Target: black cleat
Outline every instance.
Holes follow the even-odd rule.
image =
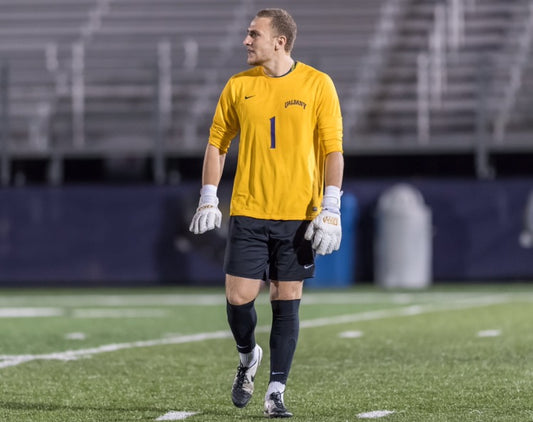
[[[287,410],[283,402],[283,393],[275,392],[270,394],[270,395],[265,401],[264,411],[264,415],[269,418],[289,418],[293,416],[293,414]]]
[[[238,370],[233,383],[232,390],[232,400],[234,405],[239,408],[245,407],[251,399],[254,389],[254,383],[255,375],[262,359],[262,349],[257,344],[257,359],[252,362],[250,366],[244,367],[241,362],[238,367]]]

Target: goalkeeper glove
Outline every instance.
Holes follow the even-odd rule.
[[[200,198],[198,207],[190,225],[189,230],[195,234],[201,234],[219,227],[220,229],[222,216],[221,212],[218,208],[219,201],[217,197],[217,187],[213,185],[204,185],[200,191]]]
[[[312,246],[318,255],[327,255],[339,249],[342,235],[340,211],[340,200],[341,192],[339,188],[335,186],[326,186],[322,203],[322,210],[318,216],[309,224],[305,234],[305,238],[312,242]]]

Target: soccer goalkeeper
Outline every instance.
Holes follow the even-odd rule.
[[[228,321],[236,343],[240,361],[232,389],[232,400],[236,407],[245,407],[252,397],[255,376],[263,353],[254,336],[257,319],[254,302],[259,293],[262,280],[269,280],[272,317],[270,340],[270,377],[263,410],[267,417],[292,417],[284,403],[284,393],[299,334],[299,309],[304,279],[314,276],[314,253],[325,255],[339,249],[341,241],[340,191],[344,165],[342,150],[342,117],[338,98],[333,82],[328,75],[292,58],[291,53],[297,30],[294,20],[284,9],[266,9],[258,12],[250,24],[243,43],[247,51],[247,63],[254,67],[230,78],[222,92],[217,105],[204,158],[199,205],[189,228],[197,235],[221,226],[221,213],[218,206],[217,189],[231,141],[240,133],[238,159],[230,210],[229,230],[224,265]]]

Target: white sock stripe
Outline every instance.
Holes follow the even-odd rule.
[[[285,389],[285,384],[283,384],[279,382],[273,382],[269,383],[265,397],[266,398],[268,398],[272,393],[277,392],[281,393],[283,398],[283,396]]]

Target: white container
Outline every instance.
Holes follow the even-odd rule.
[[[404,184],[398,184],[385,191],[378,200],[376,228],[374,243],[374,271],[376,284],[386,288],[424,288],[430,285],[432,280],[431,268],[432,256],[432,220],[431,211],[426,205],[420,192],[410,185]]]

